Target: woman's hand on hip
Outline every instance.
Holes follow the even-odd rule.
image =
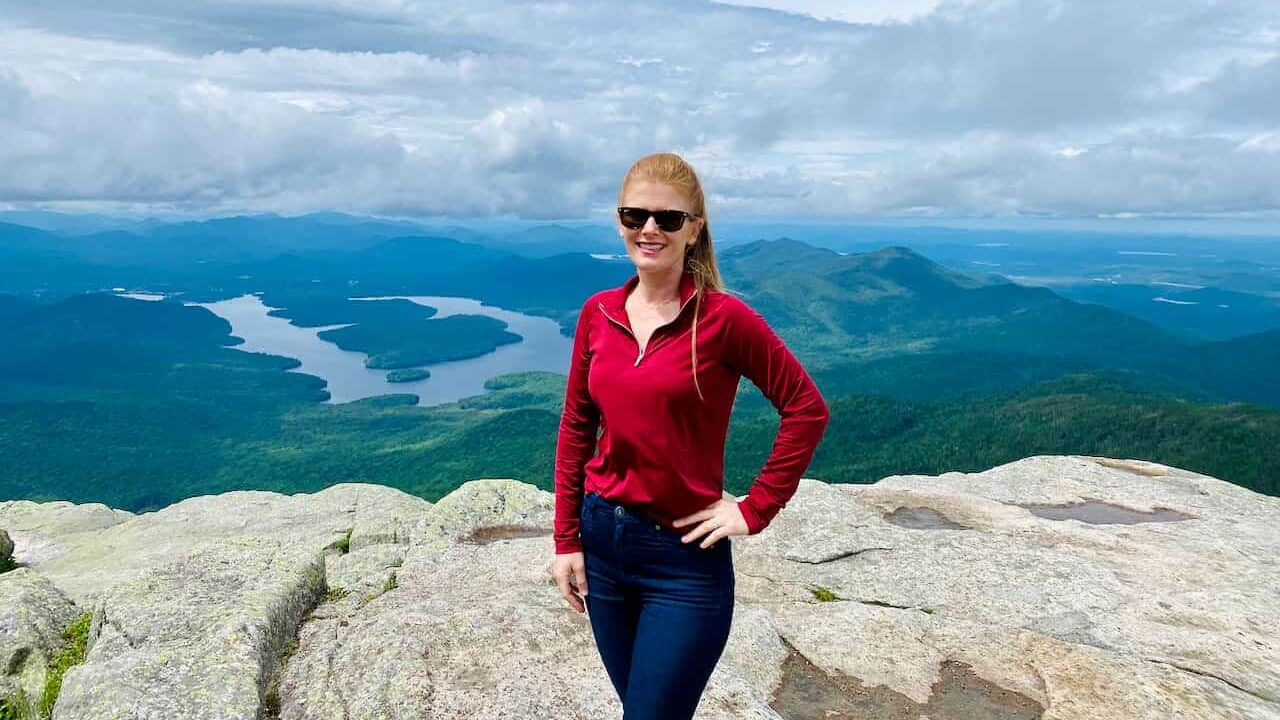
[[[682,536],[682,542],[692,542],[705,535],[700,547],[706,549],[725,536],[749,534],[749,529],[736,500],[728,500],[721,498],[711,505],[697,512],[674,521],[673,525],[679,529],[689,524],[697,523],[691,531]]]
[[[583,599],[588,595],[588,589],[585,569],[584,554],[580,552],[556,554],[553,566],[553,577],[562,595],[574,610],[579,613],[585,612],[585,605]]]

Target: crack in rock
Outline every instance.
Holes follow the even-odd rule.
[[[832,562],[850,557],[854,557],[870,551],[883,551],[892,552],[894,548],[886,547],[867,547],[853,550],[841,551],[828,556],[823,556],[816,559],[812,559],[791,554],[786,555],[783,559],[794,562],[814,565]]]
[[[855,601],[864,605],[893,609],[916,611],[931,615],[932,611],[928,610],[921,606],[907,606],[899,605],[877,600],[859,600]]]
[[[1277,698],[1267,697],[1212,673],[1196,669],[1170,661],[1153,658],[1142,658],[1148,662],[1165,666],[1200,677],[1218,681],[1234,689],[1261,701],[1273,704],[1277,702]]]

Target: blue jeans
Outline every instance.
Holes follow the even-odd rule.
[[[586,607],[598,650],[624,709],[624,720],[687,720],[693,716],[703,691],[725,647],[733,618],[735,581],[730,538],[722,537],[709,549],[699,547],[705,536],[687,544],[681,542],[682,533],[668,529],[639,513],[589,492],[584,495],[580,527],[588,589]]]

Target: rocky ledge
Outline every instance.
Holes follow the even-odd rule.
[[[872,485],[830,484],[806,478],[787,507],[761,535],[733,538],[737,601],[731,638],[698,710],[698,718],[1105,719],[1280,718],[1280,501],[1197,473],[1145,462],[1074,456],[1035,456],[978,473],[888,477]],[[621,710],[596,652],[586,616],[571,611],[551,582],[553,495],[513,480],[475,480],[433,504],[387,487],[349,483],[298,496],[247,490],[191,499],[138,516],[96,504],[0,502],[0,527],[8,531],[18,568],[0,575],[0,697],[38,697],[62,627],[90,612],[86,659],[65,671],[54,720],[196,720],[448,718],[617,718]]]

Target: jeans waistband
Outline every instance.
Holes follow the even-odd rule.
[[[595,492],[587,492],[584,496],[584,507],[591,503],[607,508],[616,520],[630,521],[645,525],[657,531],[668,533],[674,533],[674,531],[660,524],[641,511],[623,505],[607,499]]]

